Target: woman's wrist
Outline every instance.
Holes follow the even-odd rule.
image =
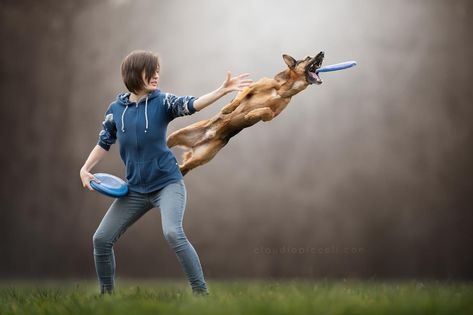
[[[196,110],[199,111],[220,99],[222,97],[232,91],[230,90],[229,90],[222,85],[223,86],[221,86],[215,90],[196,99],[193,105]]]
[[[90,173],[90,169],[87,167],[85,166],[87,165],[83,165],[80,170],[80,172],[86,172]]]
[[[223,85],[219,87],[216,92],[217,92],[218,98],[220,98],[231,92],[230,90],[226,88]]]

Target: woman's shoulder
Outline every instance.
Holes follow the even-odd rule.
[[[113,100],[108,106],[107,111],[113,111],[119,109],[123,106],[127,105],[130,101],[129,100],[129,92],[121,92],[123,93],[118,93],[116,99]]]

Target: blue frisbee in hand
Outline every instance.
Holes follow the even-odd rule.
[[[110,197],[119,198],[124,196],[128,194],[128,186],[126,182],[120,178],[116,176],[110,174],[104,173],[97,173],[93,176],[101,182],[99,183],[94,180],[90,181],[90,186],[95,190],[105,195]]]
[[[357,62],[355,61],[346,61],[348,62],[344,62],[326,66],[320,68],[316,70],[317,73],[324,72],[330,72],[335,71],[342,70],[353,67],[353,66],[357,65]]]

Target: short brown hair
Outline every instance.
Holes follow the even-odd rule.
[[[159,56],[155,53],[149,51],[137,50],[132,52],[125,57],[121,65],[121,72],[123,81],[125,85],[129,91],[136,94],[144,88],[146,82],[143,82],[142,75],[143,69],[145,72],[145,77],[147,81],[151,78],[157,69],[159,73],[160,66],[159,61]]]

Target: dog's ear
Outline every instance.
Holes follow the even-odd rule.
[[[296,60],[292,57],[290,55],[284,54],[282,55],[283,59],[288,66],[288,67],[292,69],[293,68],[294,68],[296,64]]]

